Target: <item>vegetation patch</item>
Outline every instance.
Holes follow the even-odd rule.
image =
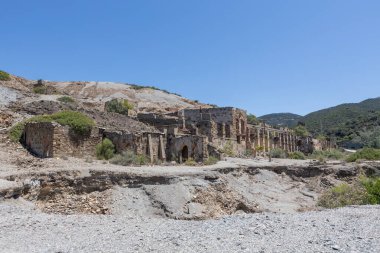
[[[296,135],[297,136],[304,137],[308,137],[310,134],[306,128],[305,126],[301,125],[297,125],[294,129],[294,131]]]
[[[210,156],[205,162],[204,160],[204,165],[212,165],[216,164],[219,160],[219,159],[213,156]]]
[[[260,122],[255,115],[251,114],[248,114],[247,117],[247,122],[250,124],[254,125],[258,125]]]
[[[316,150],[311,154],[309,156],[310,159],[323,160],[328,160],[326,159],[333,160],[341,160],[345,158],[346,156],[347,155],[343,152],[337,149],[330,149],[332,150],[318,151]]]
[[[223,147],[221,151],[221,152],[230,157],[236,156],[235,155],[235,154],[233,150],[233,145],[231,141],[230,140],[226,142]]]
[[[138,155],[133,152],[134,151],[127,150],[129,151],[125,151],[120,154],[115,155],[110,161],[113,164],[125,166],[136,165],[145,165],[149,163],[149,158],[145,155]]]
[[[287,154],[286,153],[283,149],[279,148],[275,148],[270,151],[270,156],[273,158],[287,158]]]
[[[105,110],[108,112],[113,112],[121,114],[128,115],[128,111],[133,109],[134,108],[133,104],[129,103],[130,102],[126,99],[113,99],[105,103]]]
[[[7,81],[11,80],[10,76],[7,72],[0,70],[0,81]]]
[[[196,166],[199,164],[192,158],[190,158],[185,161],[185,165],[190,166]]]
[[[10,139],[15,142],[19,141],[25,128],[25,124],[31,122],[56,122],[62,125],[69,126],[71,130],[72,130],[77,134],[82,136],[88,134],[91,130],[95,123],[92,119],[85,115],[79,112],[73,111],[63,111],[48,115],[38,115],[23,121],[17,124],[10,129],[9,134]]]
[[[59,97],[57,100],[64,103],[72,103],[76,101],[71,97],[69,96],[61,96],[63,97]]]
[[[365,148],[361,150],[360,150],[353,154],[348,157],[347,160],[349,162],[354,162],[360,160],[380,160],[380,149],[369,148]]]
[[[168,94],[171,94],[176,95],[181,97],[182,96],[176,93],[173,93],[163,89],[158,88],[153,86],[149,86],[133,84],[128,84],[130,85],[132,89],[137,90],[147,89],[158,90]]]
[[[47,87],[45,86],[37,86],[33,88],[33,92],[37,94],[47,94]]]
[[[376,204],[380,204],[380,178],[373,178],[361,177],[360,179],[351,184],[345,183],[341,184],[330,189],[321,195],[318,201],[317,205],[327,208],[334,208],[341,207],[349,205],[359,205]]]
[[[289,153],[289,156],[288,154],[289,159],[304,160],[305,160],[305,156],[302,152],[298,151],[293,152]]]
[[[96,155],[97,159],[102,160],[107,160],[111,159],[114,155],[115,151],[115,147],[111,140],[109,140],[108,138],[104,138],[101,143],[99,143],[96,147]]]

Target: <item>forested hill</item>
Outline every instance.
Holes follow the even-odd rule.
[[[363,145],[370,146],[380,146],[380,96],[379,98],[368,99],[359,103],[355,103],[343,104],[311,113],[303,117],[300,121],[304,122],[308,130],[315,135],[322,134],[328,136],[335,136],[337,139],[343,146],[355,148]]]
[[[287,113],[277,113],[265,115],[258,118],[272,125],[283,126],[287,126],[291,127],[297,125],[298,122],[303,122],[310,133],[315,136],[322,135],[336,138],[339,144],[344,147],[351,148],[359,148],[366,146],[376,147],[380,148],[380,97],[376,98],[368,99],[358,103],[351,103],[343,104],[333,107],[313,112],[303,117],[295,114]]]
[[[270,125],[277,126],[292,127],[296,126],[298,122],[302,117],[302,116],[296,114],[288,113],[272,113],[274,114],[269,114],[259,117],[258,119],[267,123]]]

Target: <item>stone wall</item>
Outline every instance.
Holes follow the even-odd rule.
[[[93,128],[91,133],[85,136],[78,135],[74,132],[67,126],[61,126],[59,125],[54,128],[53,145],[53,150],[54,156],[65,156],[80,157],[78,158],[89,156],[95,156],[96,145],[101,142],[102,138],[100,134],[98,128]]]
[[[25,125],[24,133],[23,134],[22,141],[24,145],[30,152],[39,157],[44,158],[53,157],[53,147],[54,131],[55,125],[51,123],[41,122],[37,123],[29,123]]]
[[[191,158],[198,162],[208,158],[207,139],[206,137],[189,135],[185,135],[183,136],[179,136],[173,137],[169,139],[170,144],[168,147],[169,156],[171,160],[175,160],[181,163]]]
[[[164,134],[158,133],[151,133],[147,132],[141,133],[128,133],[124,131],[103,131],[103,137],[111,140],[115,146],[116,152],[121,153],[128,150],[132,151],[137,154],[143,154],[149,157],[151,162],[158,160],[166,160],[166,139]]]
[[[63,126],[56,123],[44,122],[32,122],[26,124],[23,135],[23,143],[30,152],[42,158],[55,157],[70,156],[77,157],[94,156],[95,154],[96,145],[101,141],[101,137],[97,128],[94,128],[91,133],[86,136],[79,136],[72,132],[69,127]]]

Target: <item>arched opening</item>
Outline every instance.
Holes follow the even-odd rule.
[[[189,151],[187,146],[184,146],[181,153],[182,158],[182,162],[186,162],[188,159],[189,155]]]

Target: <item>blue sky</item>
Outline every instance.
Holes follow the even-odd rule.
[[[290,112],[302,114],[345,102],[357,102],[367,98],[380,96],[380,0],[267,0],[263,1],[247,0],[137,0],[133,1],[123,0],[100,1],[96,0],[68,0],[62,1],[40,0],[1,0],[0,31],[0,69],[32,79],[114,81],[156,86],[204,102],[226,106],[239,107],[257,115],[275,112]]]

